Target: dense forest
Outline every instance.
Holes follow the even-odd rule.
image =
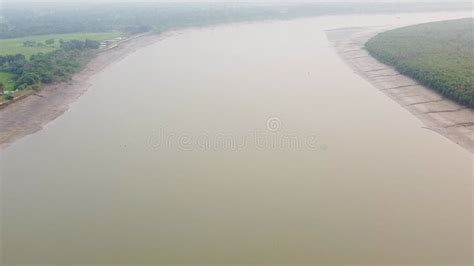
[[[422,84],[463,105],[474,108],[474,19],[469,18],[457,20],[429,23],[406,27],[385,32],[378,35],[369,40],[365,46],[369,53],[384,63],[394,66],[399,72],[413,78]]]
[[[3,4],[0,22],[0,38],[9,38],[36,35],[83,32],[98,32],[117,31],[135,33],[153,30],[159,32],[171,29],[189,26],[200,26],[221,23],[270,19],[283,19],[323,15],[366,13],[422,12],[437,11],[470,10],[472,7],[470,2],[428,3],[380,3],[374,2],[369,4],[365,3],[332,3],[328,1],[328,3],[293,3],[267,4],[237,3],[233,2],[225,3],[195,3],[180,4],[164,3],[158,4],[154,3],[90,4],[37,4],[33,2],[26,4]]]

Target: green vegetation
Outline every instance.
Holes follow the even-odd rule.
[[[13,82],[13,92],[21,91],[31,89],[35,90],[40,88],[41,84],[67,80],[75,72],[81,67],[80,62],[90,50],[99,48],[100,43],[93,40],[86,39],[85,41],[80,40],[60,41],[59,48],[47,53],[38,53],[31,56],[30,60],[27,60],[23,54],[9,55],[4,56],[0,54],[0,73],[5,73],[6,79],[11,79]],[[4,95],[5,100],[12,99],[10,91]],[[10,83],[1,83],[4,87]]]
[[[11,91],[14,87],[14,80],[13,82],[14,75],[10,73],[6,72],[0,72],[0,84],[2,84],[2,85],[3,91]]]
[[[61,34],[40,35],[20,38],[8,39],[0,39],[0,55],[15,54],[23,54],[28,60],[31,55],[42,52],[43,53],[50,52],[60,47],[60,40],[68,41],[73,40],[84,40],[88,39],[98,41],[102,41],[111,40],[118,37],[123,37],[125,34],[118,32],[101,32],[97,33],[83,33]]]
[[[385,32],[378,35],[369,40],[365,46],[369,53],[382,62],[393,66],[402,74],[412,77],[420,83],[437,91],[443,95],[463,105],[474,108],[474,19],[469,18],[465,19],[429,23],[406,27]]]
[[[125,34],[118,32],[99,32],[97,33],[79,33],[42,35],[11,39],[0,39],[0,87],[2,88],[3,98],[7,100],[11,100],[19,92],[30,89],[39,89],[41,84],[67,80],[75,72],[80,68],[82,62],[89,50],[99,48],[102,41],[110,41],[112,44],[114,39],[125,36]]]

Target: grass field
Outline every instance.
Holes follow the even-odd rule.
[[[474,18],[429,23],[406,27],[389,31],[379,34],[368,41],[365,46],[369,53],[382,62],[394,66],[402,74],[412,77],[420,83],[437,91],[443,95],[464,105],[474,109]]]
[[[14,82],[12,81],[13,75],[13,74],[5,72],[0,72],[0,82],[4,84],[5,87],[4,88],[5,91],[12,90],[14,86]]]
[[[67,40],[77,39],[80,40],[90,39],[92,40],[101,41],[113,39],[117,37],[121,37],[125,34],[118,32],[104,32],[100,33],[85,33],[63,34],[42,35],[25,37],[21,38],[7,39],[0,39],[0,55],[13,54],[24,54],[28,58],[33,54],[40,52],[48,52],[58,48],[60,39]],[[34,41],[43,43],[47,40],[52,38],[56,39],[53,45],[37,47],[26,47],[22,44],[26,41]]]

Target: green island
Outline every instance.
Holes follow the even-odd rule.
[[[369,53],[383,63],[393,66],[399,73],[409,76],[415,80],[464,106],[474,108],[474,18],[462,19],[428,23],[400,28],[381,33],[373,37],[364,45]]]

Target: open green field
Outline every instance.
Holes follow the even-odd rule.
[[[13,83],[12,79],[14,75],[10,73],[4,72],[0,72],[0,83],[3,83],[5,91],[12,90],[14,86],[14,81]]]
[[[443,95],[463,105],[474,109],[474,18],[436,22],[423,24],[401,28],[381,33],[369,40],[365,46],[369,53],[382,62],[393,66],[402,74],[412,77],[420,83],[437,91]]]
[[[103,32],[101,33],[84,33],[62,34],[41,35],[18,38],[10,39],[0,39],[0,55],[13,54],[24,54],[28,58],[33,54],[41,52],[48,52],[58,48],[60,44],[58,40],[62,39],[66,41],[75,39],[80,40],[90,39],[92,40],[101,41],[113,39],[118,37],[122,37],[126,34],[119,32]],[[44,44],[46,40],[54,38],[55,40],[54,44],[50,45],[39,46],[31,47],[25,47],[24,44],[25,41],[31,41],[40,42]]]

